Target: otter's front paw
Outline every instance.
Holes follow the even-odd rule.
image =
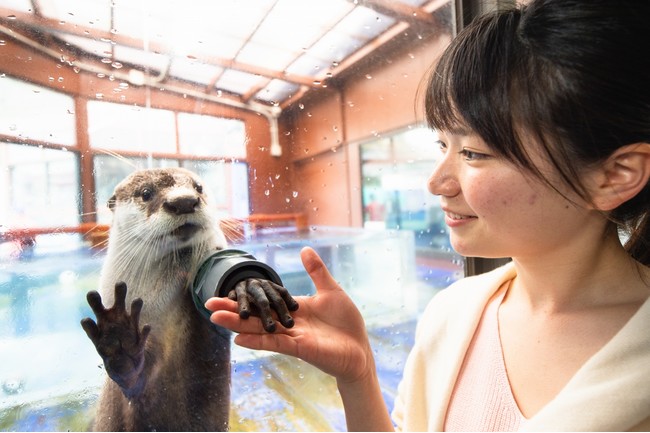
[[[90,318],[86,318],[81,321],[82,327],[95,346],[104,363],[107,373],[123,390],[127,396],[137,393],[143,384],[141,378],[144,367],[144,347],[151,328],[147,324],[140,330],[139,323],[140,314],[144,302],[138,298],[131,303],[131,314],[127,313],[125,303],[126,299],[127,287],[125,283],[121,282],[115,285],[115,301],[113,307],[106,309],[102,303],[100,294],[95,291],[88,292],[87,300],[97,319],[97,323]]]
[[[273,311],[276,313],[279,320],[285,328],[293,328],[294,322],[290,312],[298,310],[298,303],[289,293],[287,289],[268,280],[251,278],[240,282],[229,293],[227,297],[238,302],[240,318],[246,319],[251,315],[255,315],[260,317],[265,330],[268,332],[274,332],[276,328],[275,321],[273,317]]]

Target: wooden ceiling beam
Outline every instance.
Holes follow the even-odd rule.
[[[0,22],[8,27],[21,29],[33,35],[35,40],[40,40],[43,33],[54,34],[61,33],[82,38],[119,45],[140,50],[144,49],[144,42],[139,39],[99,29],[59,21],[9,9],[0,7]],[[236,70],[254,75],[258,75],[274,79],[278,79],[297,84],[312,87],[319,87],[312,77],[284,73],[284,72],[258,66],[234,61],[234,60],[202,55],[192,55],[188,57],[210,65]],[[163,44],[151,41],[148,48],[153,52],[171,57],[171,49]]]

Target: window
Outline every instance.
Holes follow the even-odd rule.
[[[190,155],[233,158],[246,158],[246,139],[243,121],[194,114],[178,113],[178,129],[180,153]]]
[[[0,130],[0,134],[14,137],[64,145],[72,145],[76,143],[75,111],[73,98],[52,90],[8,77],[0,73]]]
[[[87,105],[88,109],[88,131],[91,146],[98,149],[105,149],[119,151],[172,153],[176,153],[176,136],[174,115],[171,111],[95,101],[89,101]]]
[[[78,160],[76,153],[25,145],[0,143],[0,174],[3,178],[3,185],[8,185],[0,190],[0,225],[8,228],[29,227],[51,227],[76,225],[79,221]]]

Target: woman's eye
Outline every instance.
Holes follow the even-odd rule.
[[[488,155],[470,150],[468,149],[463,149],[459,152],[465,159],[466,160],[470,161],[475,160],[479,160],[484,159],[488,157]]]
[[[440,152],[444,152],[443,153],[446,151],[447,147],[446,143],[440,140],[439,140],[435,142],[438,146],[438,150],[439,148]]]

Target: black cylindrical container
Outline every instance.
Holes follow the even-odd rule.
[[[193,281],[191,289],[196,307],[208,319],[211,313],[204,305],[209,298],[216,296],[225,297],[241,281],[251,278],[264,279],[282,286],[280,276],[268,265],[259,261],[252,255],[244,251],[232,249],[224,249],[216,252],[205,259],[200,266]]]

